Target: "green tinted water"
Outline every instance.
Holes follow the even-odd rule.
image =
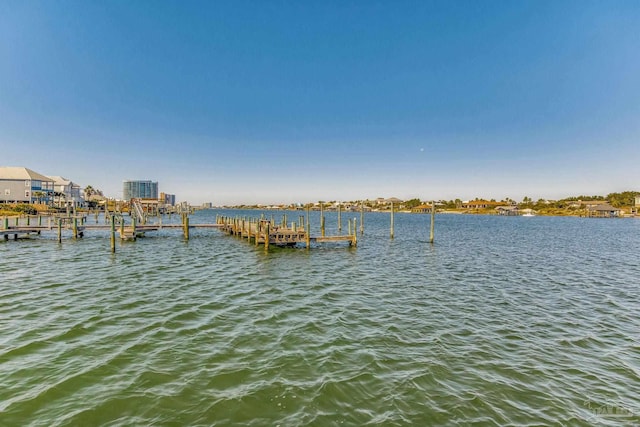
[[[267,254],[260,248],[213,230],[193,231],[188,243],[175,231],[163,231],[132,243],[119,244],[116,255],[110,254],[108,236],[94,231],[78,242],[66,238],[60,246],[54,235],[0,244],[0,426],[252,425],[530,425],[534,424],[605,425],[640,422],[640,261],[640,221],[567,218],[516,218],[439,215],[434,246],[428,244],[428,215],[396,215],[395,240],[389,240],[389,215],[367,214],[365,235],[355,250],[339,244],[306,249],[276,249]],[[216,212],[202,211],[191,222],[212,222]],[[327,231],[335,222],[335,214],[328,214]]]

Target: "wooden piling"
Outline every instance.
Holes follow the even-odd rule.
[[[324,213],[323,207],[323,203],[320,203],[320,222],[321,236],[324,237],[325,235]]]
[[[72,225],[73,229],[73,238],[76,239],[78,238],[78,220],[76,216],[75,218],[74,216]]]
[[[353,223],[353,231],[351,245],[355,247],[357,246],[357,220],[354,216]]]
[[[310,209],[308,206],[307,209],[306,216],[307,214],[306,223],[306,248],[309,249],[310,249],[310,221],[309,217],[310,213]]]
[[[364,202],[361,202],[361,206],[360,227],[360,233],[363,234],[364,232]]]
[[[435,201],[432,201],[431,215],[430,232],[430,236],[429,243],[433,244],[434,242],[435,213]]]
[[[111,253],[115,253],[116,249],[115,242],[116,242],[115,237],[115,217],[112,217],[110,226],[110,243]],[[121,238],[123,235],[123,227],[124,221],[122,221],[121,224]]]
[[[260,233],[262,221],[261,220],[257,220],[259,221],[256,221],[256,225],[255,242],[255,246],[258,246],[259,242]]]
[[[391,206],[390,223],[390,238],[393,239],[394,237],[394,206],[393,202],[391,202]]]
[[[338,203],[337,214],[338,227],[338,231],[341,232],[342,228],[341,211],[341,203]]]
[[[188,215],[185,214],[184,219],[184,236],[185,240],[189,240],[189,219]]]
[[[267,222],[265,226],[265,235],[264,242],[265,252],[269,250],[269,243],[270,237],[269,239],[270,229],[270,222]]]
[[[62,239],[62,218],[58,218],[58,228],[57,233],[58,239],[58,243],[61,243]]]

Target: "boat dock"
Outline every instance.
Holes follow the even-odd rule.
[[[269,220],[263,218],[257,219],[247,218],[217,217],[216,224],[220,226],[221,230],[229,234],[242,238],[246,238],[250,244],[253,238],[255,245],[263,244],[268,251],[269,245],[286,246],[304,245],[309,249],[312,242],[316,243],[337,242],[348,242],[349,246],[357,246],[356,219],[353,220],[353,228],[349,220],[349,231],[348,235],[324,236],[324,218],[321,218],[321,236],[311,236],[308,218],[305,225],[304,217],[300,216],[298,222],[291,222],[289,227],[286,214],[278,225],[273,219]]]
[[[349,220],[349,231],[347,235],[326,236],[324,232],[324,218],[321,218],[321,232],[319,236],[311,236],[309,227],[308,214],[306,223],[303,216],[296,222],[287,225],[286,213],[278,225],[273,218],[269,220],[263,218],[234,217],[216,216],[216,223],[191,223],[188,214],[181,214],[181,223],[162,223],[161,215],[155,222],[149,222],[147,217],[134,215],[127,222],[122,214],[105,212],[104,223],[100,224],[96,215],[94,224],[88,224],[88,216],[83,214],[72,215],[28,216],[4,217],[0,223],[0,238],[6,241],[11,239],[16,240],[20,237],[28,237],[46,232],[57,232],[57,241],[62,244],[63,230],[70,231],[74,239],[82,238],[89,231],[106,231],[110,236],[112,252],[115,252],[116,234],[122,240],[133,241],[149,232],[171,229],[181,230],[184,238],[188,240],[192,229],[217,229],[230,235],[236,236],[258,246],[262,243],[267,251],[270,246],[290,246],[303,245],[307,248],[311,248],[311,243],[346,242],[351,246],[357,246],[356,219],[353,220],[353,228]]]

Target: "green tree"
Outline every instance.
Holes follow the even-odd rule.
[[[636,196],[640,195],[640,192],[634,191],[625,191],[620,193],[611,193],[606,196],[606,198],[612,206],[620,208],[621,207],[629,207],[634,205]]]
[[[411,199],[404,202],[405,208],[410,209],[412,209],[416,207],[421,205],[423,203],[419,200],[421,199],[413,198],[415,199]]]

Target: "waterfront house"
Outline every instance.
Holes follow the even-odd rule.
[[[48,203],[51,199],[54,189],[54,181],[50,178],[25,167],[8,167],[2,166],[0,169],[0,203]]]
[[[603,204],[599,204],[595,206],[591,206],[587,208],[588,213],[589,217],[605,218],[622,217],[622,210],[614,207],[607,203]]]
[[[462,208],[467,209],[485,209],[494,208],[501,204],[500,203],[493,201],[489,201],[480,199],[478,200],[468,201],[462,202]]]
[[[411,212],[414,213],[431,213],[432,205],[428,204],[422,204],[411,209]]]
[[[69,205],[70,206],[82,206],[84,203],[84,198],[81,189],[79,185],[61,176],[50,176],[47,177],[54,181],[54,189],[53,202],[55,206],[61,207]]]
[[[498,215],[505,216],[516,216],[520,214],[520,212],[517,206],[513,206],[511,205],[507,206],[501,205],[502,206],[497,206],[495,209]]]

